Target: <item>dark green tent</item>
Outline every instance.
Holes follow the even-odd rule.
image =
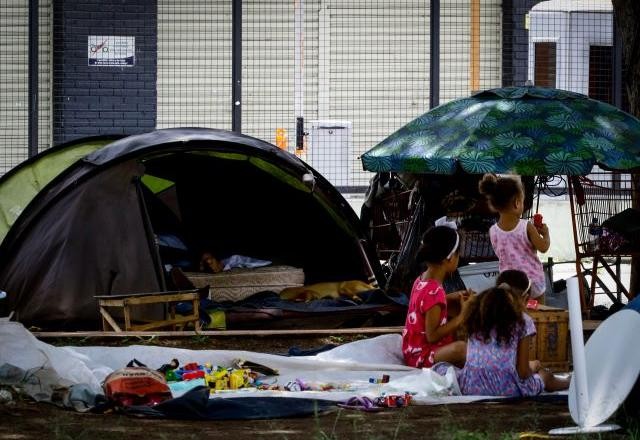
[[[192,256],[205,249],[214,249],[218,255],[240,254],[303,268],[307,282],[381,279],[378,261],[369,247],[356,215],[346,201],[329,182],[297,157],[261,140],[221,130],[186,128],[161,130],[120,139],[92,138],[53,148],[18,166],[0,179],[0,289],[8,291],[7,308],[16,312],[18,320],[28,325],[51,326],[97,327],[99,316],[94,295],[156,291],[164,289],[164,258],[157,245],[161,233],[181,237]]]

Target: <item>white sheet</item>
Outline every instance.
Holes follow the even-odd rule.
[[[464,403],[487,398],[478,396],[460,396],[454,372],[450,370],[444,377],[427,369],[415,369],[404,365],[401,353],[401,335],[390,334],[346,344],[315,356],[291,357],[244,351],[218,350],[190,350],[175,348],[139,345],[124,347],[103,347],[93,346],[71,347],[55,347],[38,340],[21,324],[0,319],[0,365],[7,363],[26,370],[45,368],[53,370],[60,378],[61,386],[84,383],[97,393],[101,392],[101,383],[110,372],[123,367],[134,358],[152,368],[157,368],[175,358],[182,364],[190,362],[207,363],[229,367],[235,359],[250,360],[278,370],[280,374],[266,379],[270,383],[285,384],[290,381],[300,379],[306,382],[329,383],[336,384],[337,391],[308,391],[300,392],[241,390],[216,393],[219,397],[232,397],[257,395],[264,396],[274,395],[292,397],[316,397],[329,400],[342,401],[354,396],[376,397],[383,393],[400,394],[406,391],[414,394],[413,403],[421,404]],[[368,378],[381,378],[384,373],[391,377],[388,384],[370,384]],[[174,393],[175,398],[181,393]]]

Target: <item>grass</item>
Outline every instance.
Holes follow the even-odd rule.
[[[341,438],[355,439],[378,440],[387,439],[396,440],[402,434],[406,432],[405,429],[411,426],[405,423],[407,411],[402,410],[397,412],[397,416],[387,425],[388,429],[380,432],[372,432],[372,424],[365,413],[340,409],[333,420],[330,431],[323,429],[320,416],[317,412],[314,417],[314,422],[315,430],[312,436],[313,440],[337,440]]]
[[[205,346],[209,344],[210,340],[209,336],[205,335],[201,335],[197,335],[191,336],[191,342],[196,345],[201,345]]]
[[[505,406],[497,404],[471,407],[465,405],[417,407],[370,413],[341,409],[326,415],[317,410],[313,417],[305,420],[293,419],[281,419],[246,421],[187,421],[136,419],[115,414],[100,416],[88,416],[64,411],[52,413],[47,411],[48,417],[38,416],[29,409],[22,411],[22,415],[31,418],[31,424],[21,425],[26,421],[18,415],[14,422],[14,432],[20,432],[24,439],[41,438],[87,440],[97,438],[108,440],[119,440],[130,438],[138,440],[150,438],[180,440],[215,437],[217,433],[227,433],[230,438],[284,439],[333,440],[354,439],[371,440],[421,438],[449,440],[532,440],[547,437],[549,407],[530,405]],[[571,436],[576,440],[618,440],[623,439],[640,440],[640,430],[637,421],[626,430],[613,433]],[[11,431],[0,429],[0,438]],[[570,425],[570,420],[559,424]],[[22,431],[18,426],[29,429]]]

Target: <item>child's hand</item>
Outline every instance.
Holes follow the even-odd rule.
[[[532,375],[540,371],[542,368],[541,362],[538,360],[531,360],[533,361],[529,361],[529,364]]]
[[[532,223],[530,221],[527,225],[527,236],[529,240],[535,249],[540,252],[544,253],[549,249],[550,245],[550,239],[548,226],[543,222],[541,226],[537,227]]]
[[[537,213],[533,215],[533,223],[536,228],[540,227],[543,223],[543,217],[541,214]]]
[[[457,301],[461,304],[468,299],[471,295],[475,294],[474,290],[469,289],[465,289],[467,290],[462,290],[454,292],[448,295],[452,300]]]
[[[548,227],[546,223],[542,223],[541,225],[537,226],[536,227],[537,230],[539,234],[543,237],[547,237],[549,233]]]
[[[471,290],[467,290],[465,294],[460,296],[459,300],[460,304],[460,314],[462,315],[464,310],[468,307],[474,294],[475,293]]]

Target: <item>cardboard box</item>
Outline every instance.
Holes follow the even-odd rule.
[[[567,310],[560,309],[542,305],[539,305],[537,310],[526,310],[534,321],[537,331],[537,335],[531,342],[529,354],[529,358],[533,360],[537,359],[541,361],[543,367],[548,368],[555,372],[565,372],[569,371],[569,314]]]

